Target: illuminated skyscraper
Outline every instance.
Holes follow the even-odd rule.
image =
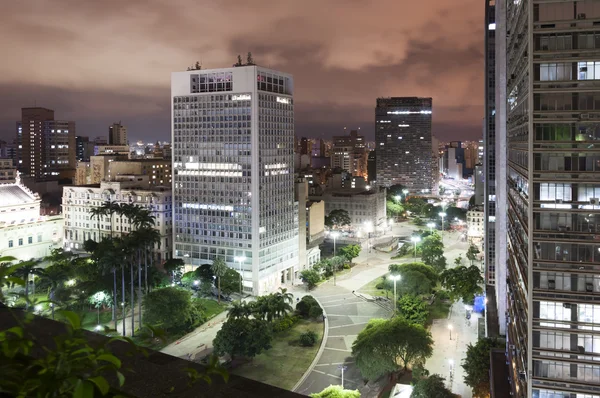
[[[175,255],[194,267],[203,264],[209,264],[220,255],[232,269],[242,270],[245,292],[259,294],[275,290],[280,285],[292,282],[296,276],[298,262],[298,226],[297,205],[294,199],[294,136],[293,79],[291,75],[257,66],[252,65],[229,68],[172,73],[172,133]]]

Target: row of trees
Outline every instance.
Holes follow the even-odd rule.
[[[360,255],[361,247],[362,246],[355,244],[342,247],[338,251],[339,255],[327,259],[323,259],[308,269],[301,271],[300,275],[300,279],[307,285],[308,289],[312,289],[321,281],[325,278],[334,277],[339,270],[350,267],[352,260]]]

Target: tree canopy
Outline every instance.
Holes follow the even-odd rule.
[[[445,379],[437,374],[433,374],[427,378],[419,380],[415,383],[410,398],[452,398],[456,396],[450,391],[446,388],[444,383]]]
[[[400,316],[389,320],[381,319],[371,319],[364,330],[360,332],[352,347],[352,354],[363,377],[370,380],[374,380],[380,377],[403,368],[406,369],[414,363],[422,362],[432,355],[433,340],[429,332],[421,326],[412,324]]]
[[[482,284],[484,282],[479,269],[477,266],[472,266],[468,267],[462,266],[457,267],[445,270],[441,275],[442,284],[448,291],[452,300],[462,299],[464,303],[468,303],[474,300],[475,295],[483,293]]]
[[[357,244],[353,244],[342,247],[340,250],[339,248],[339,253],[340,255],[345,257],[347,261],[351,262],[354,258],[358,257],[361,251],[361,246]]]
[[[225,272],[221,278],[221,290],[224,295],[228,296],[232,293],[236,292],[237,294],[240,290],[240,280],[241,276],[238,272],[230,268],[226,268]]]
[[[433,284],[437,283],[438,275],[433,267],[422,262],[410,262],[412,263],[396,264],[390,264],[389,269],[390,273],[395,274],[403,275],[403,273],[410,271],[414,271],[419,272],[426,276],[431,282]]]
[[[271,348],[271,342],[273,337],[271,325],[267,322],[259,319],[241,318],[230,319],[226,321],[218,332],[213,342],[215,353],[220,356],[227,354],[233,358],[240,356],[252,358],[262,352]]]
[[[398,314],[409,322],[415,324],[424,325],[426,321],[429,314],[428,308],[425,302],[419,297],[412,295],[407,294],[400,297],[397,303]]]
[[[493,348],[505,348],[505,343],[500,340],[489,338],[478,339],[475,345],[469,344],[467,348],[466,356],[461,365],[465,372],[464,382],[472,388],[474,397],[485,397],[489,396],[490,386],[489,381],[490,359],[490,353]]]
[[[330,212],[329,215],[325,216],[325,225],[330,228],[337,226],[343,226],[351,224],[351,219],[348,211],[341,209],[335,209]]]
[[[471,265],[473,265],[473,262],[477,260],[477,255],[481,253],[480,252],[479,248],[475,245],[471,243],[466,254],[467,259],[471,262]]]
[[[190,293],[183,289],[175,287],[168,287],[152,291],[143,297],[143,302],[145,310],[144,314],[145,322],[154,326],[159,326],[165,330],[184,331],[200,319],[202,315],[192,303]]]
[[[350,390],[344,389],[339,385],[331,385],[322,391],[322,392],[310,394],[310,398],[360,398],[361,394],[358,390]]]
[[[404,210],[403,206],[394,199],[395,200],[392,200],[388,199],[386,203],[386,208],[387,216],[390,217],[396,217],[401,215],[404,211]]]
[[[442,237],[438,233],[433,233],[422,240],[421,249],[422,254],[421,258],[424,263],[429,265],[433,267],[438,273],[444,270],[446,266],[446,260],[444,256],[444,246],[442,241]]]

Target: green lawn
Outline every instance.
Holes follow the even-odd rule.
[[[221,303],[220,305],[217,301],[210,299],[198,298],[193,300],[197,301],[195,302],[200,302],[205,309],[204,314],[207,320],[211,319],[217,315],[222,312],[227,308],[227,304]]]
[[[362,287],[359,290],[360,293],[364,293],[373,296],[379,296],[386,297],[386,293],[385,289],[378,289],[377,290],[376,285],[382,282],[382,277],[378,277]],[[393,295],[393,291],[387,293],[387,297],[392,297]]]
[[[323,323],[302,320],[291,329],[277,334],[272,343],[272,348],[255,357],[252,361],[244,364],[237,368],[232,370],[232,373],[288,390],[291,390],[311,364],[320,346],[323,334]],[[314,347],[300,347],[297,342],[300,335],[309,330],[314,331],[320,337]]]

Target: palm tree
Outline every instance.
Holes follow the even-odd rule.
[[[108,216],[107,210],[103,207],[95,207],[90,210],[90,218],[92,219],[96,218],[98,222],[97,224],[98,226],[98,237],[96,241],[96,242],[100,242],[102,240],[101,237],[101,226],[100,221],[101,223],[102,217]]]
[[[31,260],[18,262],[19,267],[15,270],[15,274],[25,280],[25,292],[26,310],[30,309],[29,308],[29,279],[30,275],[38,275],[42,272],[41,268],[37,268],[41,261],[32,259]]]
[[[42,271],[41,277],[49,282],[50,286],[49,296],[50,304],[52,315],[52,319],[55,320],[55,294],[58,288],[62,286],[63,284],[69,277],[67,269],[61,263],[57,263],[49,266]]]
[[[113,215],[119,211],[120,207],[120,206],[117,202],[108,200],[101,207],[105,213],[104,214],[110,217],[110,235],[112,238],[113,234]]]
[[[227,315],[227,319],[233,319],[246,318],[253,314],[253,306],[243,302],[234,302]]]
[[[221,278],[225,273],[227,269],[227,266],[223,258],[219,256],[220,257],[216,257],[211,266],[211,269],[213,273],[217,278],[218,288],[218,303],[220,303],[221,294],[220,281]]]
[[[288,292],[286,288],[280,288],[280,291],[272,295],[271,300],[272,304],[271,307],[275,313],[273,315],[278,318],[283,317],[289,312],[293,311],[292,302],[293,304],[293,295]]]
[[[118,241],[112,238],[101,240],[94,255],[96,261],[100,267],[102,274],[111,273],[113,274],[113,296],[112,319],[115,323],[116,328],[116,308],[118,304],[117,297],[117,280],[116,275],[117,269],[117,265],[121,263],[123,259],[121,248],[118,245]]]

